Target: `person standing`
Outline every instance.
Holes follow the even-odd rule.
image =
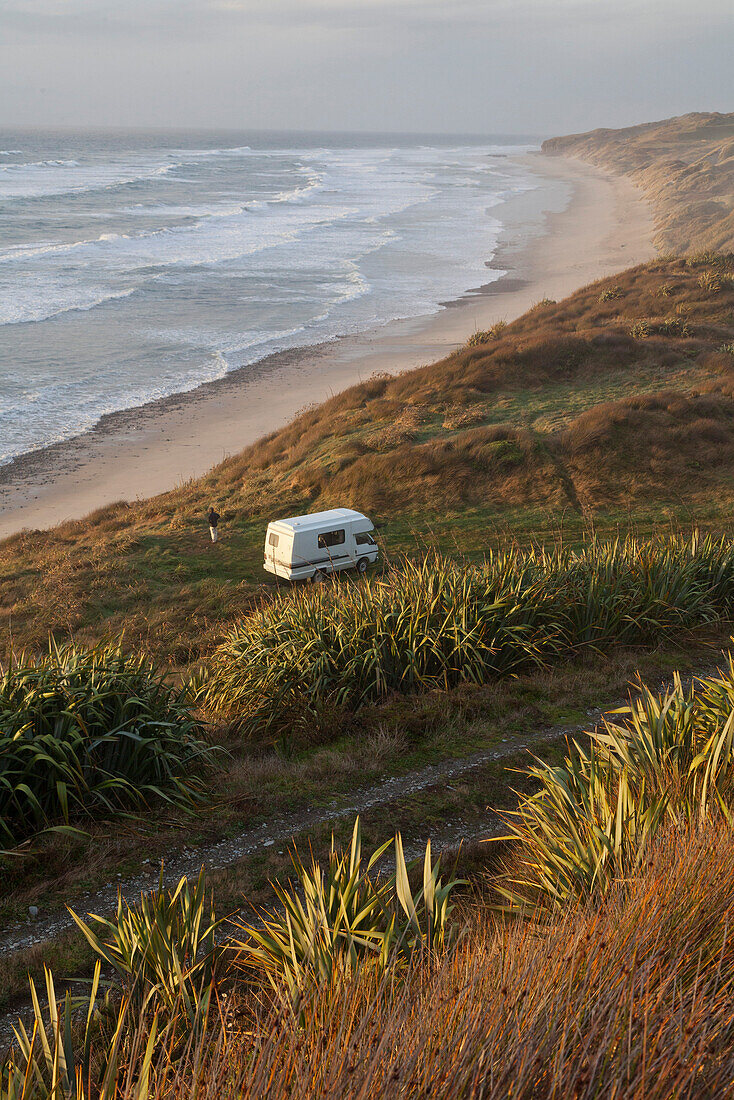
[[[213,506],[211,506],[207,519],[208,518],[211,540],[215,544],[218,539],[218,524],[220,517],[218,513],[215,510]]]

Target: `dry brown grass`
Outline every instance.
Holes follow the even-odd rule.
[[[730,919],[734,880],[730,827],[710,822],[699,830],[670,830],[656,842],[644,867],[629,881],[619,882],[603,904],[574,907],[548,924],[515,923],[504,925],[478,902],[471,907],[464,940],[440,959],[427,959],[376,988],[373,978],[337,978],[334,990],[315,997],[298,1015],[284,1001],[271,1007],[233,988],[201,1045],[159,1089],[159,1095],[206,1097],[309,1097],[338,1098],[420,1096],[470,1098],[644,1097],[648,1100],[729,1097],[734,1087],[734,1026],[731,1013],[734,961]]]
[[[41,646],[49,632],[91,641],[125,632],[128,640],[183,665],[208,652],[231,623],[266,592],[260,567],[264,523],[275,514],[291,514],[339,504],[357,507],[380,521],[388,520],[387,549],[407,549],[406,526],[447,517],[478,508],[488,520],[462,532],[461,545],[482,550],[482,532],[498,529],[506,513],[529,532],[565,513],[585,522],[610,513],[676,514],[682,522],[700,521],[702,509],[727,521],[734,507],[734,358],[725,352],[734,336],[734,257],[706,257],[705,261],[658,260],[582,289],[561,303],[535,310],[505,327],[488,343],[462,349],[442,361],[395,378],[376,377],[302,413],[293,423],[225,461],[203,478],[145,502],[112,505],[83,520],[48,531],[20,534],[0,544],[0,630],[5,641]],[[202,518],[213,496],[223,517],[222,539],[213,553]],[[722,288],[714,296],[698,285],[701,271],[716,270]],[[632,340],[629,329],[644,321],[649,338]]]
[[[486,420],[486,409],[480,405],[474,407],[470,406],[453,405],[446,408],[441,425],[445,430],[454,431],[473,426]]]

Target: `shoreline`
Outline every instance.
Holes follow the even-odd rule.
[[[391,322],[379,328],[315,345],[281,351],[190,391],[172,395],[145,405],[105,415],[91,431],[21,456],[0,468],[0,539],[27,528],[43,528],[76,519],[116,501],[149,498],[202,475],[225,458],[288,423],[302,407],[322,401],[379,371],[397,374],[443,358],[465,342],[472,332],[501,320],[513,320],[544,296],[560,299],[594,280],[652,258],[653,219],[649,204],[632,181],[574,159],[529,154],[511,159],[530,169],[542,182],[539,189],[510,197],[503,206],[503,225],[497,251],[487,269],[504,272],[499,278],[446,303],[435,313]]]

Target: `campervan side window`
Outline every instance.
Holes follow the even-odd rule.
[[[345,544],[345,529],[341,529],[322,533],[318,537],[318,544],[321,548]]]
[[[357,545],[376,545],[375,540],[369,532],[365,532],[356,534],[355,541]]]
[[[279,537],[277,533],[271,532],[268,539],[269,545],[273,547],[277,547],[279,542]]]

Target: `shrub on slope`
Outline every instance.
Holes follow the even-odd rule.
[[[734,798],[734,662],[730,654],[728,670],[685,690],[678,675],[671,691],[657,696],[644,687],[640,697],[617,714],[627,714],[624,721],[603,720],[601,728],[592,732],[589,751],[575,743],[562,766],[554,766],[539,760],[526,772],[540,785],[536,793],[522,799],[518,809],[505,815],[518,851],[516,870],[508,874],[499,890],[512,910],[524,912],[562,909],[573,899],[604,896],[619,878],[634,873],[647,857],[652,838],[665,822],[677,825],[723,816],[731,821]]]
[[[382,877],[373,869],[393,842],[387,841],[362,863],[360,818],[356,819],[349,852],[336,850],[333,839],[326,868],[313,857],[307,868],[295,849],[292,857],[297,885],[272,884],[281,905],[280,911],[259,916],[256,924],[240,925],[246,939],[238,944],[238,962],[261,980],[265,976],[278,996],[286,988],[295,1004],[309,1000],[317,986],[336,986],[345,972],[373,977],[401,968],[418,953],[431,951],[440,955],[453,941],[459,929],[451,917],[454,906],[450,898],[456,887],[465,884],[464,880],[451,880],[444,884],[439,876],[440,861],[433,863],[430,840],[425,848],[422,887],[412,890],[400,832],[394,838],[395,873]]]
[[[278,737],[341,707],[352,709],[397,692],[417,692],[505,675],[530,662],[547,662],[579,647],[650,641],[667,629],[708,621],[726,613],[734,600],[734,545],[728,541],[668,539],[656,542],[590,543],[581,554],[564,551],[511,551],[490,555],[482,566],[460,564],[435,555],[419,563],[406,560],[369,585],[343,581],[282,596],[245,619],[215,652],[208,666],[203,692],[207,705],[252,736]]]
[[[197,788],[191,771],[210,758],[213,750],[202,741],[200,724],[194,719],[187,690],[173,691],[153,662],[141,656],[125,656],[116,644],[87,649],[70,645],[59,648],[54,647],[41,659],[10,663],[0,678],[0,842],[11,845],[44,828],[83,817],[114,812],[139,806],[152,796],[187,801]]]

